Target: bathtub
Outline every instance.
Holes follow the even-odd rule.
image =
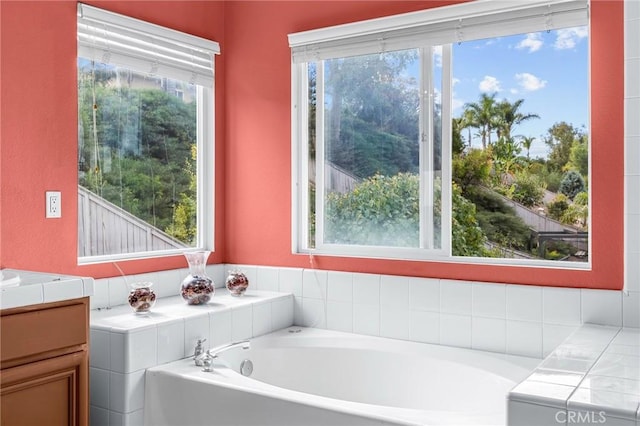
[[[144,422],[146,426],[191,425],[324,425],[504,425],[506,421],[506,397],[509,390],[526,377],[540,363],[537,359],[359,335],[311,328],[293,327],[252,339],[250,349],[235,348],[224,353],[214,362],[214,372],[203,372],[190,358],[151,368],[146,371]],[[240,365],[244,359],[251,359],[254,368],[250,377],[240,374]]]

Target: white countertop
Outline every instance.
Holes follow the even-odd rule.
[[[6,309],[31,305],[74,299],[93,295],[94,278],[11,269],[1,269],[3,279],[0,279],[0,309]]]

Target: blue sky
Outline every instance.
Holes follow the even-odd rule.
[[[541,119],[532,119],[513,129],[513,134],[536,137],[531,150],[531,157],[546,156],[547,148],[541,138],[555,122],[565,121],[577,127],[588,126],[588,47],[587,28],[577,28],[466,42],[453,45],[453,67],[454,89],[453,98],[454,116],[459,117],[466,102],[478,102],[481,93],[497,93],[496,100],[506,99],[512,102],[524,98],[520,111],[524,113],[536,113]],[[475,138],[478,145],[480,138]]]

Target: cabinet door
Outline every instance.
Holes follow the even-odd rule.
[[[87,402],[88,397],[87,352],[83,351],[7,369],[1,371],[0,412],[0,423],[4,426],[83,426],[88,423]]]

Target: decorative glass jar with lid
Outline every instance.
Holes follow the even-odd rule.
[[[148,313],[155,304],[156,300],[156,295],[152,289],[153,283],[149,282],[136,282],[130,284],[130,290],[128,298],[128,302],[136,314]]]

